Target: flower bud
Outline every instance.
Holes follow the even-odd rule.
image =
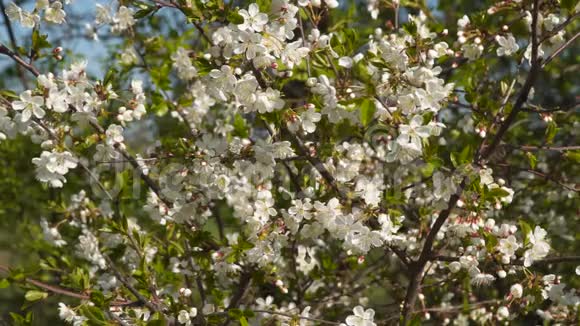
[[[510,291],[510,295],[514,298],[521,298],[523,294],[523,289],[522,285],[518,284],[515,284],[511,286]]]
[[[505,319],[509,317],[509,311],[507,307],[503,306],[502,306],[498,308],[497,313],[497,317],[500,321],[501,320]]]
[[[312,77],[313,78],[308,78],[306,82],[306,84],[308,87],[312,87],[316,85],[317,83],[317,79]]]
[[[183,297],[187,297],[191,296],[192,292],[190,289],[186,288],[180,288],[179,291],[180,295],[185,296]]]

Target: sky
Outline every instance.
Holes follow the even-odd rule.
[[[77,36],[85,32],[83,28],[79,28],[78,23],[71,23],[73,17],[79,15],[84,17],[83,22],[94,22],[97,2],[104,5],[112,3],[110,1],[96,0],[76,0],[65,7],[68,16],[67,23],[60,25],[51,24],[50,29],[48,33],[51,44],[68,49],[75,53],[84,55],[89,62],[99,64],[89,64],[88,69],[91,74],[102,74],[102,65],[100,64],[108,52],[106,49],[104,42],[94,41],[81,37],[75,37],[73,42],[63,44],[59,41],[61,35],[67,35],[72,32]],[[25,42],[30,42],[32,29],[22,27],[18,22],[10,22],[17,42],[20,47]],[[0,15],[0,41],[5,45],[12,48],[6,26],[6,22],[3,15]],[[34,7],[35,1],[24,1],[21,6],[24,10],[31,11]],[[11,63],[5,58],[0,58],[0,67]],[[108,29],[106,28],[101,28],[98,34],[106,34]],[[8,0],[1,0],[6,7],[12,1]],[[41,31],[48,25],[43,21]]]
[[[66,5],[65,9],[68,15],[67,23],[63,25],[53,25],[52,29],[58,33],[49,33],[49,41],[55,46],[60,46],[69,50],[75,53],[83,55],[89,62],[88,69],[90,73],[100,77],[104,73],[102,64],[108,52],[107,45],[115,44],[110,41],[95,41],[80,37],[75,37],[73,42],[66,44],[61,44],[59,35],[73,32],[78,35],[85,32],[84,26],[78,26],[76,16],[84,16],[83,23],[94,22],[94,18],[96,14],[96,4],[108,5],[111,7],[116,7],[116,1],[106,0],[71,0],[70,4]],[[17,40],[25,40],[30,41],[32,30],[23,27],[18,23],[11,23]],[[0,27],[0,41],[7,46],[11,47],[6,27],[4,17],[0,16],[2,25]],[[23,9],[30,11],[34,8],[35,1],[30,0],[26,1],[18,1]],[[98,30],[99,35],[106,35],[108,32],[108,27],[103,27]],[[428,6],[432,8],[436,6],[438,0],[427,0]],[[10,63],[4,58],[0,58],[0,67]],[[1,0],[6,7],[12,0]],[[406,17],[401,17],[404,22]],[[402,12],[402,16],[407,15]]]

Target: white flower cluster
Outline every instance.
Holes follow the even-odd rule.
[[[48,183],[51,187],[55,187],[59,188],[63,186],[66,181],[65,175],[69,172],[69,169],[74,169],[78,165],[77,160],[70,152],[42,151],[40,158],[34,158],[32,162],[36,167],[36,176],[39,181]]]
[[[66,13],[63,9],[63,4],[61,1],[37,0],[33,11],[29,12],[21,8],[13,2],[8,5],[5,12],[8,17],[11,21],[20,23],[24,28],[33,28],[40,24],[41,14],[45,21],[56,24],[62,24],[66,22]],[[64,1],[67,3],[70,1]]]

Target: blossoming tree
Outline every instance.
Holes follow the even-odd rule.
[[[5,181],[15,163],[37,179],[23,184],[39,191],[12,208],[3,198],[0,216],[3,224],[17,226],[18,244],[10,243],[11,254],[26,258],[0,265],[2,288],[15,289],[28,303],[11,311],[10,324],[32,325],[34,306],[48,306],[67,325],[347,325],[509,323],[576,323],[579,317],[578,177],[580,156],[578,108],[577,49],[579,5],[574,1],[508,0],[496,2],[440,1],[431,9],[422,1],[261,0],[253,2],[213,0],[122,0],[98,4],[90,19],[68,10],[79,4],[66,1],[38,0],[34,2],[1,2],[7,42],[0,43],[0,52],[7,78],[0,85],[0,138]],[[82,27],[95,48],[109,46],[105,64],[89,62],[63,37]],[[2,182],[6,198],[19,189]],[[14,198],[26,197],[28,190],[18,190]]]

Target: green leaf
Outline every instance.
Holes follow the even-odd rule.
[[[520,218],[519,223],[523,236],[524,240],[524,244],[525,246],[528,242],[528,234],[530,234],[532,232],[532,228],[527,222]]]
[[[102,292],[98,291],[99,290],[94,290],[90,295],[90,300],[98,307],[103,307],[105,303],[105,298]]]
[[[45,298],[48,297],[48,293],[40,291],[35,290],[31,290],[27,292],[26,291],[25,298],[26,300],[31,302],[40,300]]]
[[[171,66],[168,62],[157,66],[152,67],[150,71],[151,78],[156,87],[166,90],[170,88],[170,80],[169,75],[171,70]]]
[[[577,163],[580,163],[580,151],[569,151],[564,154],[564,155],[567,159],[571,159],[573,161]]]
[[[551,121],[551,123],[550,121],[546,130],[546,142],[551,144],[556,135],[559,129],[556,124],[555,122]]]
[[[10,312],[10,316],[12,317],[14,323],[11,325],[18,326],[27,326],[32,325],[32,316],[30,313],[30,311],[27,315],[26,318],[16,313]]]
[[[413,36],[417,33],[417,25],[412,21],[405,23],[402,27],[405,32],[410,35]]]
[[[458,167],[460,162],[459,161],[457,153],[453,152],[450,155],[450,159],[452,164],[454,167]]]
[[[239,114],[235,114],[233,125],[234,129],[233,135],[241,138],[245,138],[249,137],[249,133],[248,128],[246,124],[246,120]]]
[[[157,8],[154,6],[152,6],[147,8],[139,10],[134,14],[134,18],[137,19],[141,19],[147,16],[153,12],[156,11]]]
[[[561,0],[561,4],[562,8],[564,8],[572,12],[575,7],[578,0]]]
[[[235,309],[232,309],[228,310],[228,314],[231,318],[238,319],[242,318],[243,317],[243,313],[241,309],[233,308]]]
[[[537,160],[536,156],[532,153],[530,152],[526,152],[526,155],[528,158],[530,166],[533,169],[535,169],[537,164]]]
[[[38,29],[34,29],[32,36],[32,48],[37,52],[42,49],[45,48],[50,48],[52,47],[51,43],[47,41],[48,35],[46,34],[40,34],[39,30]]]
[[[490,233],[486,233],[488,232],[484,233],[485,245],[488,252],[492,252],[495,247],[497,246],[498,242],[498,241],[497,237]]]
[[[0,280],[0,289],[3,289],[8,287],[9,285],[10,287],[10,281],[9,283],[8,279],[4,279]]]
[[[10,90],[0,90],[0,95],[1,95],[5,97],[16,99],[19,99],[19,96],[14,92]]]
[[[409,326],[418,326],[422,325],[422,319],[420,315],[421,314],[416,314],[411,320],[407,321],[406,325]]]
[[[249,326],[248,322],[246,318],[246,317],[243,316],[240,318],[239,319],[241,326]]]
[[[376,109],[374,102],[368,99],[366,99],[361,103],[360,112],[360,117],[362,125],[366,127],[369,123],[373,120]]]
[[[80,310],[81,314],[89,319],[89,325],[107,325],[107,320],[103,312],[100,308],[93,306],[83,305]]]
[[[501,188],[492,188],[491,190],[490,188],[488,195],[491,197],[506,197],[510,195],[511,194],[507,191]]]
[[[153,320],[150,320],[147,324],[147,326],[166,326],[166,324],[165,320],[161,319],[157,319]]]
[[[244,18],[236,11],[229,11],[227,15],[227,19],[230,23],[235,24],[241,24],[244,22]]]
[[[118,72],[115,68],[110,68],[107,72],[104,79],[103,80],[103,85],[107,85],[113,78]]]
[[[460,155],[460,162],[461,164],[468,163],[470,160],[471,162],[471,158],[473,155],[472,146],[465,146],[461,152]]]
[[[436,168],[436,166],[435,165],[431,163],[426,163],[421,169],[421,173],[424,178],[432,176]]]

